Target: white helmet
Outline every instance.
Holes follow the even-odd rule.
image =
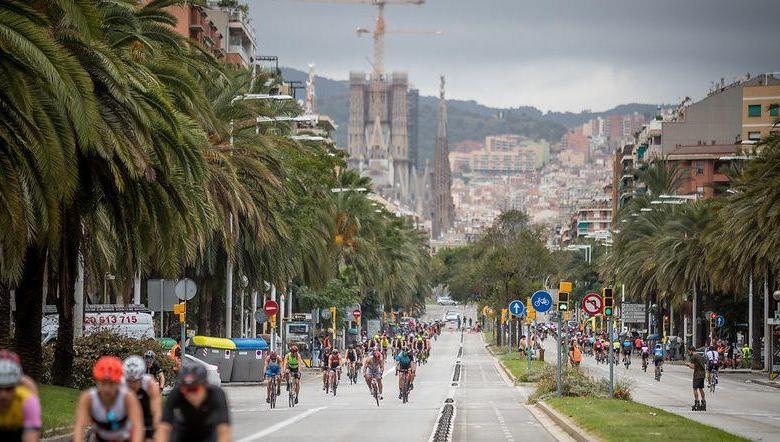
[[[18,356],[13,352],[6,350],[0,350],[0,387],[4,388],[11,387],[18,385],[22,376],[22,371]]]
[[[146,372],[146,365],[143,359],[139,356],[135,355],[131,355],[124,360],[123,365],[124,374],[125,378],[129,381],[140,380]]]

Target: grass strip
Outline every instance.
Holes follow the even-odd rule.
[[[516,377],[518,382],[528,382],[528,373],[529,375],[527,357],[521,357],[518,352],[508,352],[500,355],[499,359],[510,372]],[[544,362],[537,360],[531,360],[531,370],[540,370],[545,366]]]
[[[39,385],[39,396],[41,404],[42,414],[42,434],[46,436],[51,436],[70,432],[75,420],[75,411],[78,400],[80,394],[80,390],[75,389],[50,385]]]
[[[582,428],[605,441],[645,441],[649,439],[683,441],[745,441],[749,440],[724,431],[660,409],[631,401],[589,397],[566,397],[562,398],[549,398],[544,401],[562,414],[569,417]]]

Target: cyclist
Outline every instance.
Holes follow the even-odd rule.
[[[658,372],[663,372],[663,365],[665,354],[664,346],[660,343],[656,343],[654,349],[654,366],[660,371]]]
[[[384,398],[382,397],[383,391],[383,385],[382,380],[384,369],[384,360],[381,354],[377,349],[372,354],[372,355],[365,359],[363,366],[363,374],[370,392],[371,392],[371,380],[376,379],[378,387],[378,391],[380,400]]]
[[[281,371],[281,361],[275,351],[271,351],[265,362],[265,376],[267,379],[267,393],[266,402],[270,404],[271,389],[275,387],[277,388],[277,395],[280,388],[278,379]]]
[[[389,345],[389,341],[386,334],[383,334],[381,338],[380,345],[381,345],[383,357],[385,357],[386,359],[387,354],[387,350]]]
[[[159,385],[160,389],[164,388],[165,384],[165,376],[163,371],[157,362],[156,363],[155,354],[152,350],[148,350],[144,355],[144,359],[146,368],[146,374],[150,374]]]
[[[630,364],[631,362],[632,345],[631,341],[627,338],[623,341],[623,361],[626,365],[627,369]]]
[[[144,422],[145,432],[145,439],[150,440],[154,437],[154,433],[159,424],[161,416],[161,398],[160,389],[155,379],[150,374],[146,374],[146,365],[144,361],[140,356],[133,355],[126,358],[123,363],[124,381],[128,388],[136,394],[141,408]]]
[[[719,360],[719,354],[714,346],[710,346],[706,352],[705,355],[707,359],[707,366],[706,366],[708,382],[711,386],[713,384],[717,385],[718,381]]]
[[[395,373],[399,378],[399,394],[398,399],[402,398],[401,392],[403,377],[406,376],[410,391],[412,388],[412,381],[411,370],[414,360],[408,349],[405,347],[400,350],[395,359],[397,363]],[[400,371],[401,375],[399,377],[398,375]]]
[[[85,435],[85,427],[92,423],[94,432],[99,441],[128,441],[141,442],[144,437],[144,425],[141,407],[135,394],[121,383],[123,375],[123,363],[119,358],[112,356],[101,356],[93,366],[93,376],[97,385],[82,393],[77,406],[73,437],[74,442],[83,442]]]
[[[348,365],[348,372],[351,373],[356,372],[356,363],[358,358],[358,354],[354,344],[352,344],[347,350],[345,355]]]
[[[321,366],[321,370],[323,374],[322,378],[323,384],[323,391],[325,391],[327,387],[327,383],[329,370],[329,363],[331,354],[331,350],[329,347],[325,347],[322,352],[322,358],[320,366]]]
[[[301,374],[299,368],[301,360],[298,347],[294,345],[290,348],[290,352],[285,357],[283,364],[284,372],[287,380],[289,381],[291,375],[293,379],[292,381],[295,394],[295,403],[297,404],[300,391],[300,380]]]
[[[751,364],[752,352],[751,348],[746,341],[741,350],[742,361],[741,362],[742,368],[750,368]]]
[[[640,344],[642,345],[640,350],[641,352],[642,364],[643,368],[646,372],[646,368],[648,364],[649,354],[649,349],[646,343],[644,341]]]
[[[19,357],[13,352],[6,350],[0,350],[0,440],[7,441],[36,441],[40,439],[41,417],[40,403],[34,383],[23,375]]]
[[[426,345],[422,337],[419,335],[414,343],[414,352],[417,357],[418,361],[424,361],[426,358],[425,354],[426,350]]]
[[[186,364],[181,368],[177,383],[177,388],[173,389],[166,399],[161,422],[156,435],[158,441],[190,441],[227,442],[231,440],[231,428],[228,404],[223,390],[219,386],[208,385],[206,370],[201,364]]]
[[[616,365],[617,363],[617,359],[621,353],[620,348],[621,348],[621,344],[619,340],[615,339],[612,343],[613,349],[613,361]]]
[[[328,368],[328,374],[335,373],[334,384],[340,380],[341,368],[341,357],[340,353],[338,349],[334,349],[331,353],[327,364]]]

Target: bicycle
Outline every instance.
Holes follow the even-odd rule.
[[[278,390],[276,385],[277,381],[277,376],[273,376],[269,381],[268,387],[268,391],[270,408],[276,408],[276,401],[278,394]]]
[[[326,394],[328,391],[328,387],[331,387],[332,392],[335,397],[336,393],[338,384],[338,378],[336,374],[336,369],[330,369],[330,373],[328,377],[328,385],[329,386],[326,386]]]
[[[297,397],[296,390],[294,382],[290,382],[289,376],[287,379],[288,402],[288,406],[292,408],[294,407],[296,402],[297,402]]]
[[[629,369],[630,364],[631,366],[631,361],[629,357],[625,356],[624,356],[623,360],[623,364],[624,364],[626,369]]]
[[[655,366],[655,380],[660,382],[662,372],[660,363],[659,364]]]
[[[410,389],[410,375],[408,370],[401,370],[400,375],[402,376],[401,380],[401,384],[400,395],[403,403],[407,403],[408,401]]]
[[[348,377],[350,381],[350,384],[356,384],[357,382],[357,374],[355,366],[355,362],[349,364],[348,373]]]
[[[643,357],[642,360],[642,368],[643,372],[647,372],[648,362],[647,358]]]
[[[715,392],[716,386],[718,383],[718,374],[717,370],[713,370],[708,372],[707,379],[707,384],[710,392],[713,393]]]
[[[371,389],[372,395],[376,401],[376,405],[379,406],[380,405],[379,394],[378,383],[376,379],[372,377],[371,380]]]

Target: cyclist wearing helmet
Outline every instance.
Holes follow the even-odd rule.
[[[132,355],[125,359],[123,363],[124,379],[128,388],[135,393],[141,406],[145,429],[145,439],[150,440],[154,437],[154,433],[159,424],[161,416],[161,398],[160,389],[152,375],[146,373],[146,364],[140,356]]]
[[[166,399],[161,423],[157,431],[156,440],[163,441],[190,441],[227,442],[231,440],[231,426],[228,406],[225,394],[220,387],[208,384],[206,370],[201,364],[185,364],[181,370],[175,387]]]
[[[326,391],[326,386],[329,369],[328,366],[331,354],[331,347],[327,347],[323,349],[321,355],[321,359],[320,366],[323,374],[322,378],[323,384],[323,391]]]
[[[295,403],[298,404],[298,396],[300,392],[300,378],[301,376],[299,368],[301,360],[298,347],[294,345],[290,348],[290,352],[286,356],[283,363],[285,376],[289,379],[291,374],[293,378],[293,387],[295,390]]]
[[[408,376],[411,390],[412,388],[411,384],[413,380],[411,372],[414,361],[412,354],[406,346],[403,346],[395,358],[397,362],[395,373],[398,377],[399,387],[399,394],[398,398],[401,399],[402,397],[401,391],[403,379],[404,376]],[[400,371],[401,375],[399,377],[398,375]]]
[[[378,387],[380,400],[382,399],[383,387],[382,380],[384,369],[384,360],[381,353],[377,350],[374,350],[371,356],[370,356],[364,361],[363,374],[370,392],[371,392],[371,378],[376,379]]]
[[[41,424],[41,410],[36,388],[27,386],[23,376],[20,362],[18,357],[15,353],[5,350],[0,350],[0,440],[7,441],[39,441]]]
[[[73,437],[74,442],[83,442],[85,433],[85,427],[91,424],[97,440],[102,441],[127,441],[142,442],[144,437],[144,428],[141,407],[134,393],[121,383],[123,375],[123,367],[122,362],[119,358],[112,356],[101,356],[93,366],[93,375],[97,385],[81,394],[76,412],[76,419]]]
[[[144,359],[146,366],[146,373],[152,376],[158,384],[161,390],[165,385],[165,376],[163,371],[159,365],[156,361],[155,354],[152,350],[148,350],[144,355]]]
[[[266,359],[265,364],[266,369],[265,372],[265,377],[268,379],[267,384],[267,395],[266,402],[270,404],[271,389],[274,385],[278,389],[280,388],[279,379],[278,379],[281,372],[281,361],[275,351],[271,351]]]

